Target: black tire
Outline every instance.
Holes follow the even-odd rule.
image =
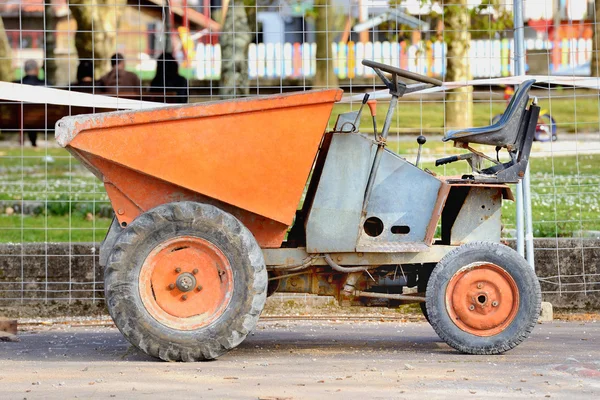
[[[427,293],[427,285],[433,269],[435,266],[435,264],[424,264],[419,269],[417,283],[417,289],[419,293]],[[429,316],[427,310],[426,303],[422,301],[419,305],[423,315],[426,319],[429,323]]]
[[[419,304],[420,308],[424,317],[426,318],[427,322],[429,322],[429,316],[427,310],[426,303],[422,302],[420,303]]]
[[[437,265],[433,271],[428,283],[426,295],[426,305],[430,323],[436,332],[447,344],[461,352],[471,354],[500,354],[512,349],[518,345],[529,336],[539,317],[541,305],[541,294],[539,282],[534,272],[525,260],[515,251],[499,243],[481,242],[473,242],[462,246],[448,253]],[[485,336],[476,335],[460,328],[452,319],[446,301],[446,291],[449,283],[453,276],[461,271],[470,271],[464,268],[476,263],[489,263],[498,266],[514,281],[519,297],[518,307],[513,307],[516,313],[513,319],[506,319],[507,326],[501,331],[493,335]]]
[[[108,310],[119,330],[135,346],[149,355],[167,361],[195,361],[215,359],[240,344],[255,327],[266,301],[267,273],[262,252],[251,232],[235,217],[211,205],[189,202],[177,202],[159,206],[139,216],[122,232],[109,257],[105,272],[105,291]],[[140,292],[140,271],[149,253],[166,240],[183,236],[188,236],[200,238],[213,244],[225,255],[231,266],[233,279],[231,298],[223,312],[209,324],[200,328],[191,330],[176,329],[159,322],[148,311],[143,303]]]

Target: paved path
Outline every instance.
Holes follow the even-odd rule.
[[[538,325],[530,339],[514,350],[502,356],[471,356],[458,354],[443,343],[426,323],[405,322],[327,321],[282,321],[260,322],[258,330],[238,348],[216,361],[201,363],[160,363],[133,350],[114,327],[36,327],[20,335],[21,343],[0,343],[0,399],[133,398],[166,398],[175,400],[195,398],[248,399],[309,399],[332,398],[357,399],[396,399],[409,398],[432,399],[532,398],[583,399],[600,398],[600,323],[558,322]]]

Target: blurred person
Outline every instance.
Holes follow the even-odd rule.
[[[133,91],[141,87],[141,82],[137,75],[125,69],[125,60],[122,54],[116,53],[111,58],[111,64],[112,68],[109,72],[99,79],[98,84],[99,86],[103,87],[104,91],[112,91],[118,88],[127,88]]]
[[[23,68],[25,75],[19,80],[14,82],[28,85],[41,86],[45,86],[45,82],[38,77],[40,70],[38,63],[34,59],[30,59],[25,61]],[[33,147],[37,147],[37,138],[38,132],[29,130],[28,129],[27,134],[29,139]]]
[[[151,83],[150,92],[164,95],[166,101],[170,98],[170,103],[188,103],[188,81],[178,73],[179,67],[177,61],[170,52],[160,54],[157,60],[157,67],[156,74]],[[172,93],[176,94],[173,97]]]
[[[94,72],[94,67],[92,61],[86,60],[82,60],[79,64],[77,70],[76,82],[72,84],[72,86],[85,87],[92,87],[94,84],[93,78]]]
[[[82,60],[78,65],[76,77],[76,81],[71,83],[70,86],[72,90],[80,91],[90,93],[94,92],[94,88],[98,86],[98,83],[93,80],[94,70],[93,62],[89,60]]]
[[[26,60],[23,66],[24,74],[20,81],[15,81],[16,83],[20,83],[29,85],[40,86],[44,86],[45,84],[43,80],[39,79],[38,74],[39,76],[40,68],[36,61],[32,59],[28,59],[30,60]]]

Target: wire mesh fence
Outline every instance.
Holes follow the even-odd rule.
[[[3,87],[0,99],[0,302],[102,300],[102,270],[97,261],[97,249],[111,223],[113,211],[102,182],[54,141],[54,123],[63,116],[131,108],[120,101],[131,100],[161,103],[194,103],[252,95],[263,95],[338,86],[345,90],[345,99],[334,107],[330,129],[339,113],[359,108],[361,94],[385,88],[373,70],[362,65],[362,59],[370,59],[448,82],[465,82],[471,79],[508,78],[515,75],[515,52],[512,1],[494,0],[415,1],[409,0],[324,0],[302,1],[218,0],[8,0],[0,4],[0,80],[57,89],[61,92],[34,92],[40,97],[15,99],[24,89]],[[549,82],[535,84],[533,92],[541,107],[531,161],[532,217],[536,244],[537,271],[546,294],[592,296],[600,290],[597,256],[600,248],[600,99],[597,89],[584,88],[568,78],[599,76],[596,1],[529,0],[524,2],[526,63],[527,75],[547,77]],[[423,166],[440,175],[460,175],[469,171],[465,162],[435,168],[435,159],[462,152],[441,139],[450,128],[489,125],[502,115],[516,82],[502,79],[446,92],[418,93],[400,99],[391,128],[387,147],[412,161],[417,155],[416,135],[425,135],[428,139],[423,151]],[[515,207],[513,202],[503,203],[503,239],[510,241],[516,237]],[[118,100],[114,103],[79,104],[71,93],[103,95]],[[381,127],[388,103],[380,98],[375,118]],[[374,132],[370,116],[362,115],[360,131]]]

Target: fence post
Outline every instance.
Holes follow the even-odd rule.
[[[523,180],[517,186],[517,249],[522,256],[524,252],[523,248],[526,243],[526,258],[530,266],[535,270],[534,257],[532,219],[531,195],[530,184],[530,169],[528,164]],[[523,0],[514,0],[513,4],[514,22],[514,37],[515,75],[525,75],[525,48],[524,33],[523,10]]]

